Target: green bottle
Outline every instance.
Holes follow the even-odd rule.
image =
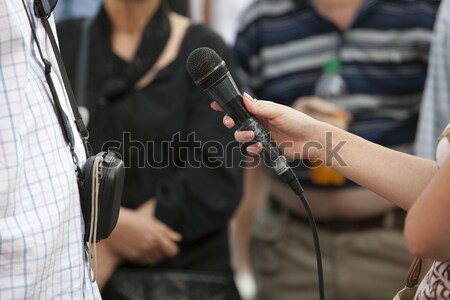
[[[342,62],[338,59],[331,59],[326,62],[323,67],[323,73],[316,83],[315,91],[315,95],[325,100],[330,100],[334,98],[343,96],[347,94],[347,89],[346,84],[344,80],[341,75],[342,67]]]
[[[323,73],[317,82],[315,90],[315,95],[324,100],[334,101],[333,99],[347,95],[347,89],[346,84],[341,75],[342,67],[341,61],[337,59],[333,59],[326,62],[323,67]],[[340,186],[345,184],[346,178],[337,172],[327,167],[322,162],[311,162],[311,181],[317,185],[326,186]],[[343,110],[336,114],[335,118],[338,120],[343,121],[347,119],[347,113]]]

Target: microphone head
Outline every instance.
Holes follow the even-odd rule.
[[[209,87],[215,83],[219,79],[229,72],[224,62],[218,54],[213,50],[209,48],[205,47],[201,47],[194,50],[189,56],[186,63],[187,70],[194,82],[198,85],[204,89]]]

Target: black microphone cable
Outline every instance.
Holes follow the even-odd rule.
[[[194,82],[206,92],[211,98],[219,103],[226,113],[232,117],[241,130],[250,130],[254,132],[255,136],[254,140],[261,143],[263,148],[262,156],[267,165],[275,171],[282,181],[290,186],[290,187],[299,198],[305,209],[311,229],[315,249],[320,300],[325,300],[323,270],[319,238],[316,223],[311,209],[298,178],[288,164],[286,159],[259,121],[247,111],[242,101],[242,96],[224,62],[216,52],[209,48],[203,47],[195,50],[190,54],[187,60],[187,70]]]
[[[320,300],[325,300],[324,285],[324,281],[322,260],[321,251],[318,232],[316,223],[313,214],[312,210],[307,200],[302,187],[297,177],[291,168],[289,173],[292,173],[292,179],[288,182],[284,181],[299,198],[306,211],[308,220],[310,226],[315,249],[316,260],[318,280]]]

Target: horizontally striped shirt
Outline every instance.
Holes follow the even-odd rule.
[[[350,131],[372,141],[388,146],[410,145],[414,140],[418,111],[425,80],[429,47],[438,1],[424,0],[366,0],[362,6],[350,28],[343,32],[330,22],[318,15],[309,1],[279,0],[257,0],[247,11],[243,17],[235,48],[236,57],[248,76],[248,83],[258,99],[270,99],[290,106],[299,97],[313,95],[316,83],[322,73],[322,66],[328,60],[338,57],[343,63],[342,75],[347,85],[349,96],[337,100],[339,105],[343,106],[353,113],[353,121],[350,127]]]

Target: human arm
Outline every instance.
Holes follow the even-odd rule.
[[[356,220],[365,219],[381,215],[394,208],[395,205],[371,191],[364,188],[357,188],[353,187],[342,187],[335,189],[326,189],[308,188],[305,190],[311,207],[317,220],[324,221],[337,219]],[[352,118],[351,114],[340,107],[329,101],[324,100],[316,96],[298,98],[292,105],[293,108],[310,116],[317,120],[328,123],[342,129],[347,130],[350,122]],[[305,209],[300,205],[298,205],[298,198],[285,184],[275,179],[270,181],[271,187],[271,192],[275,198],[291,211],[301,216],[306,217]]]
[[[248,110],[259,119],[271,133],[273,137],[280,145],[286,156],[290,158],[306,158],[310,160],[318,159],[324,161],[330,167],[336,170],[345,176],[405,209],[409,209],[428,183],[437,170],[435,162],[391,150],[375,144],[328,124],[318,121],[288,107],[265,101],[251,101],[248,97],[244,97],[244,103]],[[247,142],[252,140],[255,135],[251,132],[238,132],[234,136],[241,142]],[[337,155],[345,165],[340,164],[334,159],[329,159],[338,146],[342,146]],[[249,151],[258,153],[262,150],[260,143],[250,147]],[[226,116],[223,123],[230,128],[234,126],[233,120]],[[314,142],[312,149],[304,148]],[[220,110],[220,107],[215,103],[213,107]]]
[[[449,221],[448,213],[450,206],[449,196],[450,188],[448,181],[450,174],[450,162],[447,158],[441,168],[410,210],[405,223],[405,238],[412,254],[421,257],[426,257],[441,261],[446,261],[450,259],[450,238],[448,233]],[[446,74],[450,65],[450,56],[446,50],[450,43],[450,32],[449,28],[450,16],[450,1],[443,1],[440,8],[433,39],[428,76],[421,111],[416,142],[416,154],[425,157],[435,157],[435,141],[448,121],[450,114],[450,87],[447,77],[441,74]]]
[[[179,251],[177,244],[182,238],[179,234],[169,228],[164,224],[153,217],[154,211],[155,199],[150,199],[135,210],[121,207],[118,222],[110,237],[101,242],[97,246],[98,268],[97,281],[99,288],[102,289],[116,268],[124,261],[131,261],[141,265],[156,264],[163,260],[177,255]]]
[[[203,0],[203,8],[202,6],[203,19],[204,23],[210,26],[212,21],[211,18],[211,13],[212,5],[211,0]]]
[[[231,233],[231,241],[233,256],[233,262],[234,270],[238,273],[247,272],[251,269],[249,253],[250,245],[249,245],[252,226],[255,215],[260,208],[263,202],[267,199],[269,191],[269,182],[264,165],[258,158],[255,161],[246,163],[246,168],[244,172],[244,185],[243,196],[239,207],[231,223],[232,228]]]
[[[105,239],[97,244],[97,269],[96,280],[98,287],[100,291],[104,288],[109,279],[116,269],[124,260],[114,252]]]
[[[154,213],[155,199],[150,199],[135,210],[121,207],[118,222],[115,229],[107,240],[112,249],[123,259],[130,261],[135,261],[138,263],[156,263],[166,258],[175,256],[179,251],[176,243],[181,241],[181,235],[169,228],[154,217]]]
[[[258,157],[249,157],[246,163],[244,174],[244,191],[241,202],[230,224],[230,242],[232,257],[232,264],[235,275],[236,284],[243,299],[253,299],[256,292],[256,287],[252,273],[252,268],[250,254],[250,246],[251,234],[255,216],[265,201],[266,203],[269,193],[269,181],[265,166]]]
[[[449,232],[450,224],[450,186],[449,182],[450,174],[450,159],[447,159],[440,170],[439,170],[411,208],[407,216],[405,224],[405,237],[409,250],[414,256],[430,258],[440,261],[446,261],[450,260],[450,236]]]
[[[352,118],[351,114],[333,103],[316,96],[309,96],[307,97],[300,97],[292,104],[292,108],[301,112],[317,120],[328,123],[335,126],[343,129],[348,131],[349,124]]]

